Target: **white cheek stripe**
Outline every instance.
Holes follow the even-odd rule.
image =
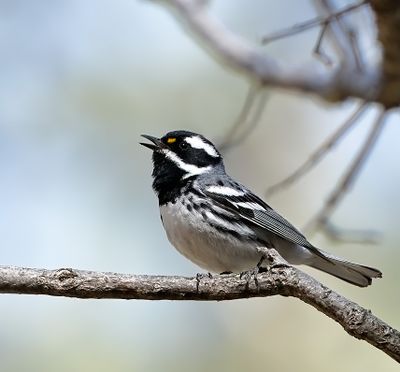
[[[206,190],[212,193],[228,196],[243,196],[245,193],[242,191],[237,190],[229,187],[223,186],[209,186]]]
[[[205,142],[198,136],[194,136],[190,137],[187,137],[184,139],[191,147],[204,150],[207,154],[213,157],[219,157],[218,153],[213,146]]]
[[[208,172],[213,168],[211,166],[203,167],[198,167],[192,164],[188,164],[186,163],[181,159],[173,152],[169,150],[166,149],[161,151],[166,155],[166,159],[167,158],[173,162],[181,169],[187,173],[181,178],[184,179],[197,175]]]

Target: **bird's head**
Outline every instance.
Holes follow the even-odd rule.
[[[161,138],[145,135],[141,135],[151,143],[140,143],[153,151],[153,174],[154,180],[153,187],[158,194],[162,188],[170,189],[174,187],[178,187],[187,182],[187,180],[202,174],[220,171],[224,171],[223,161],[219,152],[213,144],[202,135],[187,131],[181,130],[169,132]]]

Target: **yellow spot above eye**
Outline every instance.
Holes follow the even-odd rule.
[[[175,141],[176,143],[176,139],[177,138],[171,137],[167,139],[167,143],[170,144],[174,143]]]

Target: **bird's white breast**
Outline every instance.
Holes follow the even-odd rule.
[[[194,263],[207,271],[219,273],[228,271],[235,272],[239,272],[251,269],[257,264],[260,258],[260,254],[257,250],[257,244],[253,241],[247,241],[240,240],[231,235],[219,231],[212,227],[207,221],[230,228],[234,227],[237,232],[244,234],[248,234],[252,232],[247,226],[232,223],[223,219],[207,210],[198,210],[192,207],[187,207],[180,199],[173,203],[171,202],[160,207],[161,218],[169,240],[174,247],[183,255]]]

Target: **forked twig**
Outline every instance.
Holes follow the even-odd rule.
[[[339,227],[334,224],[328,219],[321,226],[325,235],[330,239],[337,242],[341,243],[372,244],[376,244],[380,241],[382,234],[378,231],[374,230],[356,229],[350,229]]]
[[[324,23],[320,31],[317,41],[313,50],[313,55],[315,55],[319,60],[320,58],[321,62],[329,66],[333,64],[332,60],[322,49],[322,42],[328,28],[329,23],[327,22],[325,23]]]
[[[266,193],[269,196],[289,186],[301,178],[305,174],[318,164],[323,158],[342,138],[352,126],[356,124],[360,116],[365,110],[368,105],[366,102],[360,104],[354,113],[317,149],[303,164],[287,177],[281,181],[269,187]]]
[[[340,58],[340,62],[344,68],[344,65],[351,70],[356,69],[361,72],[362,68],[360,56],[360,51],[357,38],[353,29],[348,24],[343,17],[338,16],[335,6],[335,1],[329,0],[316,0],[316,4],[321,12],[325,13],[326,18],[332,16],[325,24],[328,30],[334,46],[336,49]]]
[[[227,66],[266,86],[314,93],[331,101],[342,101],[347,97],[356,97],[371,101],[384,103],[385,100],[378,100],[377,90],[370,87],[380,87],[380,75],[375,73],[377,67],[369,66],[361,73],[357,70],[342,68],[331,69],[319,68],[318,63],[314,61],[308,63],[295,66],[291,63],[277,59],[228,29],[218,18],[213,15],[203,1],[191,0],[163,0],[169,9],[183,22],[189,32],[194,35],[205,49],[222,63]]]
[[[344,196],[355,181],[378,139],[385,124],[386,112],[383,108],[377,118],[369,134],[362,147],[340,182],[338,184],[332,192],[323,207],[307,226],[307,230],[315,231],[318,228],[323,228],[327,225],[328,219],[336,208],[339,202]]]
[[[358,3],[348,6],[328,16],[320,16],[309,20],[302,23],[297,24],[286,29],[280,30],[262,38],[262,44],[267,44],[274,41],[293,35],[300,33],[312,28],[322,25],[328,24],[333,19],[339,17],[360,7],[366,4],[369,1],[363,0]]]

